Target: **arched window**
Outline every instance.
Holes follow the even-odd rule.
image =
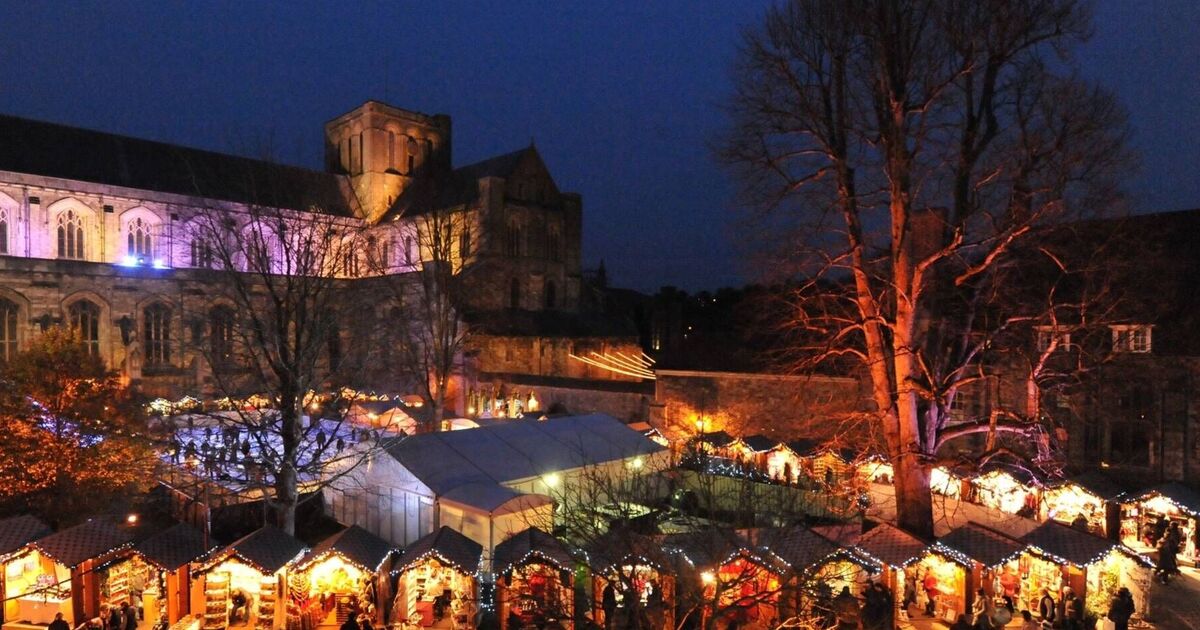
[[[144,332],[144,360],[146,366],[166,366],[170,364],[170,328],[171,308],[158,302],[145,308],[143,312]]]
[[[210,361],[214,369],[222,369],[231,366],[234,360],[235,337],[235,316],[232,308],[223,305],[214,307],[209,314],[209,345]]]
[[[0,254],[9,254],[9,217],[7,209],[0,208]]]
[[[416,165],[416,157],[418,150],[418,146],[416,140],[408,136],[405,148],[406,160],[406,164],[407,168],[404,174],[411,175],[414,173]]]
[[[517,257],[521,255],[521,230],[519,224],[515,221],[509,223],[507,237],[507,252],[509,256]]]
[[[127,232],[127,255],[134,257],[149,259],[153,256],[151,229],[151,224],[140,217],[134,219],[128,223]]]
[[[0,298],[0,360],[7,361],[15,357],[19,347],[18,343],[17,326],[19,309],[17,305],[9,300]]]
[[[99,306],[88,300],[84,299],[73,303],[69,309],[69,322],[71,327],[85,346],[90,354],[94,356],[100,356],[100,318],[101,310]]]
[[[510,307],[516,309],[521,307],[521,288],[519,280],[513,277],[510,284]]]
[[[250,235],[247,241],[245,249],[246,267],[246,271],[262,273],[272,273],[272,253],[268,242],[260,235]]]
[[[405,237],[404,242],[404,260],[407,265],[413,265],[413,241],[412,237]]]
[[[552,309],[556,308],[557,304],[556,286],[553,281],[548,281],[544,288],[544,307],[547,309]]]
[[[74,210],[67,210],[58,214],[57,221],[57,250],[59,258],[80,260],[84,258],[84,217]]]

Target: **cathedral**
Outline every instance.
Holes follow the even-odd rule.
[[[465,166],[453,165],[450,116],[420,114],[371,100],[325,124],[325,169],[320,171],[16,117],[0,116],[0,360],[19,352],[38,331],[60,324],[74,328],[91,351],[146,394],[170,398],[215,396],[211,369],[195,347],[217,343],[236,317],[212,287],[214,256],[192,227],[214,213],[266,205],[305,219],[330,221],[367,235],[363,246],[335,271],[349,283],[366,283],[377,277],[416,275],[429,256],[413,236],[413,221],[429,209],[452,208],[467,219],[455,240],[456,272],[470,279],[458,305],[472,334],[449,406],[462,415],[481,392],[524,397],[548,382],[561,391],[605,390],[636,379],[573,358],[637,351],[636,337],[625,322],[604,315],[583,276],[581,262],[582,201],[578,194],[560,190],[534,145]],[[260,233],[242,236],[267,241]]]

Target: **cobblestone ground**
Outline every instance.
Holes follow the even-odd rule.
[[[1200,630],[1200,572],[1193,568],[1183,567],[1184,576],[1173,579],[1167,586],[1155,584],[1151,592],[1151,625],[1147,626],[1159,630]]]

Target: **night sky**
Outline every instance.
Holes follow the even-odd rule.
[[[582,193],[585,211],[585,265],[593,266],[604,257],[612,284],[651,291],[667,283],[693,290],[742,283],[755,275],[736,261],[733,186],[712,157],[711,146],[725,122],[720,106],[729,88],[730,67],[740,27],[757,22],[768,0],[645,2],[572,1],[566,2],[407,2],[403,3],[201,2],[0,2],[0,112],[259,157],[268,153],[284,161],[320,168],[323,123],[371,98],[426,113],[447,113],[453,117],[455,162],[460,165],[527,145],[533,137],[561,188]],[[1200,2],[1107,0],[1098,5],[1095,38],[1079,51],[1085,74],[1115,89],[1131,112],[1143,169],[1129,183],[1140,211],[1200,207]]]

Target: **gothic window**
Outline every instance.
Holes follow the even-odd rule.
[[[137,218],[129,222],[127,229],[127,255],[135,257],[143,257],[148,258],[152,256],[152,245],[151,228],[150,224],[141,218]]]
[[[413,239],[410,237],[405,237],[404,242],[404,258],[406,265],[413,265],[413,255],[412,251],[413,247]]]
[[[9,220],[8,211],[4,209],[0,209],[0,254],[9,254]]]
[[[353,248],[348,244],[344,247],[343,258],[343,266],[345,275],[352,277],[358,277],[359,271],[358,258]]]
[[[227,368],[233,364],[235,343],[234,335],[235,319],[234,311],[229,306],[216,306],[209,313],[209,343],[210,361],[214,369]]]
[[[416,163],[416,155],[418,151],[418,146],[416,140],[408,136],[405,149],[407,168],[405,174],[410,175],[414,174]]]
[[[262,236],[256,235],[250,235],[246,247],[246,270],[263,273],[270,273],[272,269],[272,258],[270,248],[268,244]]]
[[[510,284],[510,307],[516,309],[521,307],[521,288],[519,280],[513,277]]]
[[[57,250],[59,258],[80,260],[84,258],[84,217],[73,210],[67,210],[58,214],[57,221]]]
[[[547,309],[555,309],[557,305],[556,284],[552,281],[546,283],[544,290],[545,293],[544,298],[544,307]]]
[[[169,307],[160,303],[155,303],[145,308],[143,314],[144,332],[143,336],[144,346],[144,360],[146,366],[165,366],[170,364],[170,323],[171,311]]]
[[[0,361],[8,361],[16,355],[18,348],[17,326],[19,309],[17,305],[9,300],[0,298]]]
[[[195,238],[191,244],[191,266],[198,268],[212,268],[214,261],[214,254],[211,244],[206,240],[202,238]]]
[[[72,329],[91,355],[96,356],[100,355],[100,318],[101,310],[99,306],[88,300],[84,299],[76,302],[69,307],[69,323]]]
[[[519,225],[514,221],[509,224],[507,236],[507,252],[509,256],[517,257],[521,255],[521,230]]]
[[[394,241],[390,238],[385,238],[381,244],[379,256],[382,269],[386,270],[390,268],[391,264],[391,252],[394,247]]]
[[[388,131],[388,168],[395,171],[396,165],[396,136],[395,132]]]

